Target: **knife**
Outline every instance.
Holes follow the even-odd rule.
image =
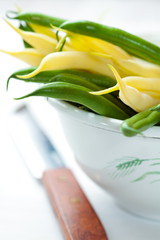
[[[58,217],[65,240],[106,240],[108,239],[105,231],[98,217],[95,212],[71,171],[67,168],[66,168],[63,160],[50,140],[38,124],[27,106],[24,105],[19,107],[10,119],[10,134],[15,144],[29,171],[34,178],[42,182],[50,199],[50,201],[55,212]]]

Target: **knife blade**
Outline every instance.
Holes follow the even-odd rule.
[[[36,179],[42,181],[50,199],[50,201],[55,212],[58,217],[65,239],[70,240],[107,240],[108,238],[100,220],[84,193],[72,172],[66,167],[62,158],[48,137],[38,124],[30,111],[26,105],[19,107],[10,122],[10,133],[13,140],[31,175]]]

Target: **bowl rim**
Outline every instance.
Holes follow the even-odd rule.
[[[122,133],[120,129],[120,127],[123,121],[118,119],[111,118],[99,115],[95,113],[86,111],[78,108],[69,103],[62,100],[52,99],[53,98],[48,98],[48,102],[57,110],[63,114],[68,115],[73,118],[76,118],[76,120],[80,121],[87,125],[107,131],[115,132],[122,135]],[[160,127],[158,126],[154,126],[149,129],[145,131],[143,135],[139,135],[133,137],[136,138],[149,138],[160,139]]]

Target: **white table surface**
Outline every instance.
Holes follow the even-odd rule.
[[[59,240],[63,239],[62,233],[45,191],[42,185],[31,177],[13,144],[8,131],[8,122],[11,112],[20,105],[23,101],[14,101],[13,98],[22,95],[23,91],[26,92],[33,88],[28,84],[11,82],[9,92],[5,89],[7,77],[13,72],[27,65],[6,55],[0,53],[0,137],[0,239],[5,240],[53,240]],[[55,143],[65,159],[67,164],[72,170],[102,222],[110,240],[160,240],[160,223],[142,219],[132,215],[124,211],[117,206],[109,195],[91,181],[81,170],[76,163],[73,155],[66,142],[56,114],[43,98],[33,98],[26,101],[44,129]],[[84,1],[49,1],[45,0],[33,1],[19,1],[15,2],[24,10],[29,11],[39,11],[66,18],[75,19],[90,19],[106,23],[109,25],[120,27],[128,31],[133,32],[152,31],[153,33],[159,28],[160,16],[159,17],[160,2],[156,1]],[[0,49],[11,50],[22,49],[21,39],[6,25],[3,20],[0,20]],[[5,11],[9,9],[14,9],[14,1],[1,0],[1,16],[4,17]]]

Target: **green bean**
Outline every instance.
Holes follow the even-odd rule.
[[[137,114],[130,118],[125,120],[121,125],[121,130],[124,135],[130,137],[134,136],[137,134],[141,134],[142,131],[144,131],[160,122],[160,104],[158,104],[158,105],[144,111]]]
[[[88,81],[87,79],[83,79],[82,77],[74,75],[75,74],[62,73],[64,74],[59,74],[55,76],[51,79],[49,80],[52,82],[65,82],[78,85],[91,89],[93,91],[97,91],[101,90],[101,88],[93,83]],[[136,113],[133,110],[123,103],[120,99],[115,97],[110,94],[103,95],[103,97],[107,99],[116,105],[124,111],[130,116],[132,116]]]
[[[44,84],[49,83],[56,81],[63,81],[80,85],[89,88],[93,91],[98,91],[102,89],[111,87],[115,85],[116,81],[115,80],[105,76],[82,71],[78,70],[71,70],[65,69],[67,70],[46,71],[42,72],[31,78],[27,79],[21,79],[16,75],[21,75],[29,73],[36,69],[35,67],[31,67],[33,68],[29,68],[18,71],[14,73],[8,78],[7,85],[7,90],[8,88],[10,79],[13,78],[20,80],[22,80],[27,82],[44,83]],[[117,94],[107,94],[103,96],[105,97],[110,101],[111,101],[125,111],[129,116],[133,116],[135,113],[133,110],[126,105],[118,98],[117,99]]]
[[[139,37],[117,28],[111,27],[93,22],[89,21],[66,21],[66,20],[50,16],[38,13],[20,13],[12,11],[8,11],[7,16],[8,18],[22,20],[28,23],[29,22],[49,27],[52,25],[77,33],[101,39],[107,41],[116,45],[123,49],[132,55],[136,56],[143,59],[156,64],[160,65],[160,47],[157,46]]]
[[[27,74],[35,70],[37,68],[35,67],[29,67],[31,68],[27,68],[19,70],[13,73],[9,76],[7,80],[6,89],[8,90],[10,80],[13,78],[18,80],[22,80],[18,77],[16,76],[19,75]],[[29,79],[24,79],[28,82],[29,82]],[[32,80],[31,81],[32,83]]]
[[[25,22],[22,24],[21,22],[19,28],[20,29],[24,31],[30,31],[31,32],[32,31],[33,33],[33,29],[28,25],[29,24]]]
[[[102,89],[103,87],[96,85],[95,82],[99,82],[99,80],[103,79],[103,77],[107,80],[109,79],[109,83],[108,81],[105,82],[105,87],[109,87],[114,85],[116,84],[113,84],[115,80],[113,80],[107,77],[105,78],[104,76],[93,74],[86,72],[74,70],[70,70],[66,69],[68,70],[45,71],[40,73],[34,77],[29,79],[26,79],[25,81],[29,82],[42,83],[46,84],[47,83],[56,82],[56,81],[72,83],[78,85],[83,86],[92,90],[93,91],[98,91]],[[120,99],[115,96],[110,94],[107,94],[103,96],[115,104],[126,112],[129,116],[133,116],[135,113],[132,109],[125,105]],[[22,75],[33,71],[36,68],[26,68],[28,69],[21,70],[16,72],[9,77],[7,83],[7,90],[8,88],[9,81],[11,78],[15,78],[20,80],[24,80],[19,78],[15,75]]]
[[[14,11],[8,11],[6,15],[8,18],[12,19],[16,19],[22,21],[24,21],[28,23],[33,23],[45,26],[51,28],[51,25],[58,27],[67,20],[50,16],[38,13],[30,12],[19,13]]]
[[[31,67],[33,68],[28,68],[20,70],[15,72],[10,76],[9,77],[7,81],[7,90],[8,88],[11,77],[16,79],[21,80],[28,82],[47,83],[51,82],[52,77],[56,76],[58,74],[68,73],[69,74],[73,74],[91,82],[95,84],[101,88],[102,89],[111,87],[115,85],[116,84],[116,80],[106,76],[89,72],[78,70],[67,69],[61,70],[48,71],[44,71],[31,78],[27,79],[22,79],[16,76],[19,75],[23,75],[28,74],[35,70],[37,68],[35,67]]]
[[[62,74],[58,74],[54,76],[50,79],[50,82],[65,82],[74,84],[79,85],[85,87],[94,91],[98,91],[96,90],[100,89],[98,86],[92,83],[87,80],[84,79],[79,76],[77,76],[73,74],[65,73],[60,73]]]
[[[148,61],[160,65],[160,47],[157,46],[139,37],[122,30],[117,28],[111,27],[93,22],[87,21],[77,21],[73,22],[69,21],[68,22],[66,21],[59,27],[76,33],[77,33],[97,38],[104,40],[118,46],[126,51],[130,54]]]
[[[14,98],[17,100],[22,99],[33,96],[41,96],[58,99],[64,100],[81,104],[86,107],[98,114],[109,117],[119,119],[124,119],[128,118],[128,114],[127,114],[121,109],[117,106],[103,97],[90,94],[91,93],[88,92],[92,90],[78,85],[61,82],[53,82],[55,83],[46,84],[38,89],[26,95],[19,98]]]
[[[80,77],[93,83],[100,87],[101,89],[108,88],[113,86],[117,84],[116,80],[107,76],[98,74],[80,70],[71,70],[70,74],[71,73],[77,75],[81,76]]]

